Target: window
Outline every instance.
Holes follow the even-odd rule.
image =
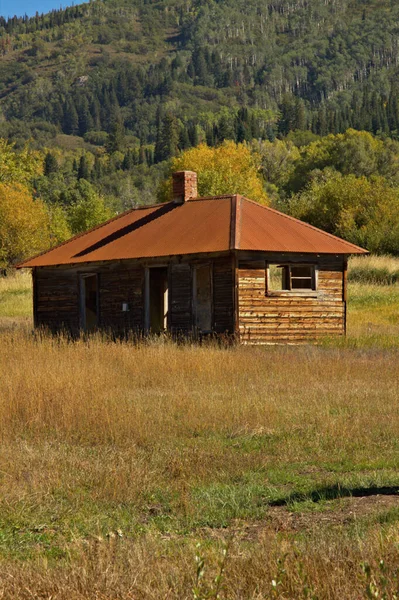
[[[315,265],[304,264],[300,265],[296,264],[268,264],[267,293],[280,292],[292,292],[305,293],[315,291],[317,286],[316,277],[316,269]]]

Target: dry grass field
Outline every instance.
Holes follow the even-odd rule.
[[[157,339],[141,345],[108,342],[100,336],[75,342],[31,334],[29,278],[26,274],[0,282],[0,599],[195,599],[327,599],[396,598],[399,592],[399,284],[392,279],[384,283],[374,274],[380,270],[399,271],[399,261],[375,258],[352,261],[347,340],[327,340],[319,346],[252,348],[180,345]]]

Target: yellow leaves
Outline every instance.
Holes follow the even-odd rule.
[[[13,146],[7,140],[0,138],[0,183],[10,183],[14,182],[26,185],[30,185],[32,178],[42,174],[43,165],[43,158],[40,152],[31,150],[27,145],[19,152],[14,151]]]
[[[4,268],[25,258],[45,250],[50,247],[49,218],[45,206],[42,201],[33,199],[28,189],[20,184],[14,183],[10,185],[6,183],[0,183],[0,268]]]
[[[199,196],[212,196],[237,193],[264,204],[270,204],[263,186],[263,181],[259,174],[260,164],[260,158],[256,153],[252,153],[246,144],[237,144],[231,141],[225,141],[222,145],[215,147],[209,147],[205,143],[188,150],[172,161],[172,171],[189,170],[197,172],[198,176],[198,190]]]

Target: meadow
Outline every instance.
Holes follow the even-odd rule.
[[[325,341],[317,346],[253,348],[179,345],[160,339],[139,345],[109,342],[99,336],[71,343],[65,339],[31,334],[29,274],[0,281],[0,597],[14,599],[195,599],[324,599],[395,598],[399,593],[399,288],[399,260],[382,257],[352,258],[349,275],[348,338]]]

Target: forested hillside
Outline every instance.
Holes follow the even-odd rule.
[[[136,0],[95,0],[89,3],[29,19],[16,18],[0,22],[0,67],[2,123],[0,133],[21,140],[32,136],[42,143],[58,133],[82,136],[95,145],[104,143],[106,135],[92,132],[104,132],[113,135],[108,147],[117,150],[121,145],[121,136],[152,147],[147,159],[158,161],[168,157],[175,149],[195,144],[199,136],[205,137],[209,145],[227,138],[242,140],[269,137],[295,129],[308,129],[320,135],[345,131],[348,127],[396,135],[399,119],[396,84],[399,52],[399,4],[393,0],[210,0],[166,0],[155,2]]]

